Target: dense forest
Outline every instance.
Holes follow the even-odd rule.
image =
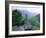
[[[40,29],[40,14],[37,15],[36,16],[33,16],[31,18],[28,18],[28,15],[26,13],[24,17],[22,15],[21,11],[20,11],[16,9],[16,10],[14,10],[12,11],[12,27],[13,27],[13,29],[15,32],[16,30],[18,31],[19,30],[21,29],[21,30],[39,30]],[[23,27],[21,28],[21,27]],[[24,28],[22,29],[22,28]],[[20,28],[19,28],[20,27]]]

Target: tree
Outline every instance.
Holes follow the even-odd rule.
[[[33,26],[37,28],[35,29],[40,29],[40,23],[38,19],[36,18],[38,17],[32,17],[30,21],[31,25],[33,25]]]
[[[22,16],[21,12],[16,9],[17,10],[13,10],[12,13],[12,21],[13,25],[19,25],[17,26],[22,25],[24,24],[24,20]]]

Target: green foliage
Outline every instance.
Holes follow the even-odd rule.
[[[21,12],[16,9],[17,10],[13,10],[12,13],[12,22],[14,26],[14,24],[18,26],[25,24],[29,24],[36,28],[37,30],[40,29],[40,16],[38,15],[39,16],[34,16],[30,19],[28,19],[28,15],[26,14],[25,13],[25,18],[23,17],[22,16]]]
[[[19,25],[17,26],[22,25],[24,24],[24,20],[20,11],[16,10],[13,10],[12,13],[12,22],[16,24],[14,25]]]
[[[29,20],[32,26],[33,25],[35,27],[37,28],[35,29],[40,29],[40,23],[38,19],[36,18],[38,17],[32,17],[31,20]]]

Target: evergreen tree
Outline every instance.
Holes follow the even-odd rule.
[[[33,25],[33,26],[37,28],[35,29],[40,29],[40,23],[38,19],[36,18],[38,17],[32,17],[30,21],[31,25]]]
[[[12,13],[12,21],[13,25],[19,25],[17,26],[22,25],[24,24],[24,20],[22,16],[21,12],[16,9],[17,10],[13,10]]]

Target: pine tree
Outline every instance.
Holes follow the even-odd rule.
[[[24,20],[22,16],[21,12],[16,9],[17,10],[13,10],[12,13],[12,21],[13,25],[18,25],[19,26],[24,24]]]

